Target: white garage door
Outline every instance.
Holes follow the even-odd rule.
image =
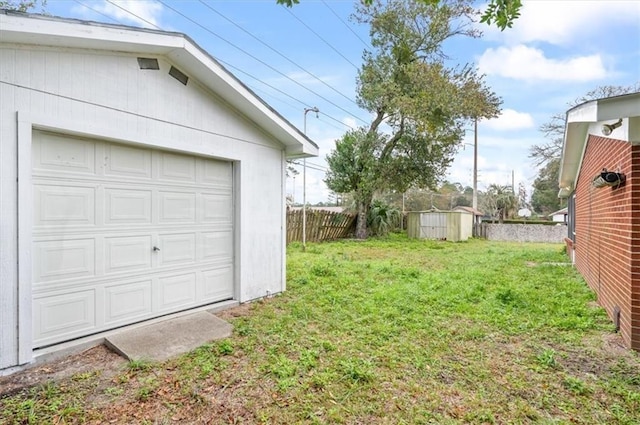
[[[41,347],[170,313],[233,298],[233,233],[232,164],[224,161],[42,132],[34,132],[32,148],[33,202],[33,299],[34,347]]]

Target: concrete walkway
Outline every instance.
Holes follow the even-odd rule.
[[[105,345],[129,360],[135,360],[164,361],[170,358],[192,350],[211,341],[225,338],[230,336],[232,331],[232,325],[208,312],[203,311],[121,332],[106,338]]]

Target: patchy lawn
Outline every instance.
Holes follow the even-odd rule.
[[[273,424],[318,423],[383,424],[531,423],[640,424],[640,356],[620,348],[620,341],[602,310],[595,305],[593,295],[571,267],[556,264],[567,260],[560,245],[514,244],[473,240],[463,244],[409,240],[400,235],[384,240],[309,244],[305,253],[295,243],[288,251],[288,291],[283,295],[224,312],[221,316],[236,326],[231,339],[206,345],[182,357],[160,364],[130,363],[110,373],[100,366],[0,398],[0,423],[268,423]]]

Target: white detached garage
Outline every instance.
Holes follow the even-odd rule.
[[[317,155],[318,148],[185,35],[78,21],[4,12],[0,14],[0,278],[0,370],[30,362],[40,352],[54,350],[62,344],[159,317],[231,301],[242,302],[285,290],[285,167],[287,158]]]

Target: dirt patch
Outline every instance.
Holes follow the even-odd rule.
[[[102,377],[108,379],[121,371],[127,360],[102,345],[88,349],[83,352],[65,357],[65,358],[35,366],[8,376],[0,377],[0,396],[5,396],[17,393],[25,389],[40,385],[50,381],[59,381],[79,374],[100,371]]]
[[[632,350],[626,348],[620,334],[604,334],[584,340],[584,347],[577,347],[563,350],[563,355],[558,361],[565,371],[577,375],[590,375],[605,376],[614,374],[619,375],[636,374],[640,367],[640,356]],[[636,379],[632,376],[628,376],[629,379]],[[621,368],[623,364],[628,366]]]
[[[15,394],[23,390],[53,381],[57,382],[84,373],[100,372],[101,381],[109,381],[116,375],[122,372],[127,364],[126,360],[103,345],[100,345],[76,354],[45,363],[39,364],[8,376],[0,377],[0,397]],[[253,303],[247,303],[215,314],[224,320],[248,316],[254,307]]]
[[[252,310],[255,309],[255,303],[247,302],[236,307],[227,309],[216,313],[215,315],[223,320],[227,320],[236,318],[241,317],[245,317],[250,315]],[[258,302],[265,302],[263,301],[255,301]]]

